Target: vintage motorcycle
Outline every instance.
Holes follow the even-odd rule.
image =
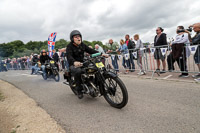
[[[51,60],[50,61],[46,61],[45,64],[45,69],[46,73],[42,73],[42,76],[44,80],[47,80],[47,78],[52,78],[57,82],[59,82],[60,78],[60,76],[58,70],[58,69],[55,64],[55,61]]]
[[[104,97],[109,104],[114,107],[120,109],[124,107],[127,104],[128,100],[128,93],[126,87],[122,81],[115,72],[106,69],[106,68],[102,62],[101,63],[102,58],[106,58],[99,55],[102,55],[99,53],[95,53],[97,54],[93,54],[89,57],[85,58],[83,63],[82,68],[83,71],[81,75],[82,85],[83,90],[82,92],[91,96],[91,97],[104,96]],[[75,89],[76,85],[74,79],[74,77],[70,71],[64,74],[64,79],[68,80],[67,81],[62,83],[70,86],[71,90],[73,91],[76,96],[77,94],[77,90]]]

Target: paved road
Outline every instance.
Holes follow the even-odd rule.
[[[142,79],[127,77],[121,77],[127,87],[129,94],[129,101],[126,107],[120,110],[113,108],[105,101],[103,97],[93,99],[87,96],[80,100],[72,93],[69,87],[59,82],[58,83],[53,80],[44,81],[41,76],[29,75],[30,71],[10,71],[8,72],[0,72],[0,78],[9,82],[15,85],[32,98],[44,109],[69,133],[142,133],[176,133],[200,133],[200,84],[183,82],[177,82],[161,80]]]

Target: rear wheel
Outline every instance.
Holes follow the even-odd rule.
[[[109,104],[114,107],[120,109],[127,105],[128,99],[128,93],[126,87],[119,77],[112,77],[110,76],[106,78],[105,81],[108,86],[105,85],[104,88],[105,88],[105,92],[104,97]]]

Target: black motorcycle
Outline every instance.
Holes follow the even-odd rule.
[[[51,60],[50,61],[46,61],[45,64],[45,69],[46,73],[42,73],[42,76],[44,80],[47,80],[47,78],[52,78],[57,82],[59,82],[60,78],[59,74],[58,69],[56,66],[55,61]]]
[[[91,55],[91,57],[84,59],[84,62],[82,68],[83,71],[81,75],[82,85],[83,90],[82,92],[91,96],[91,97],[104,96],[104,97],[109,104],[114,107],[117,108],[121,109],[122,108],[127,104],[128,100],[128,93],[126,87],[117,74],[112,71],[107,70],[104,66],[104,64],[100,61],[105,57],[99,56],[102,54],[99,53]],[[70,86],[71,90],[73,91],[76,96],[77,94],[77,90],[75,89],[76,83],[75,85],[74,76],[70,73],[72,72],[68,72],[64,74],[64,79],[68,80],[64,83]]]
[[[3,71],[7,72],[8,71],[6,63],[1,63],[0,66],[0,72],[4,72]]]

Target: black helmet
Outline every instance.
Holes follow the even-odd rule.
[[[70,34],[70,39],[73,43],[74,42],[73,37],[73,36],[78,35],[80,35],[82,40],[82,36],[80,32],[81,31],[75,30],[73,30]]]

